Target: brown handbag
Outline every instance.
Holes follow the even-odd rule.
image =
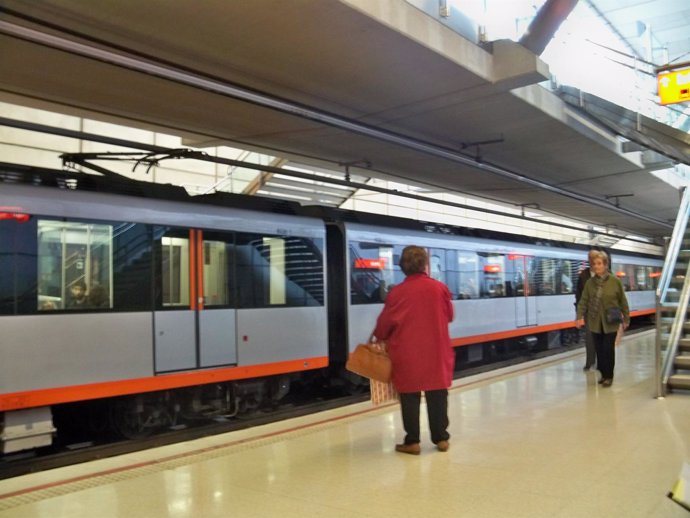
[[[350,355],[346,363],[346,369],[361,376],[386,383],[390,381],[391,377],[391,361],[388,355],[382,346],[378,343],[368,343],[366,344],[359,344]]]

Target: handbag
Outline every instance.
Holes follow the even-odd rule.
[[[390,381],[391,377],[391,362],[388,355],[381,345],[372,343],[359,344],[350,355],[346,363],[346,369],[361,376],[386,383]]]
[[[623,315],[621,309],[616,307],[606,309],[606,319],[609,324],[621,324],[623,321]]]

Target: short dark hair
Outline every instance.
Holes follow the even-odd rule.
[[[428,255],[425,249],[418,246],[411,245],[404,248],[400,260],[399,265],[404,274],[407,276],[417,273],[422,273],[426,272],[428,261]]]

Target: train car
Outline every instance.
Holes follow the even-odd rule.
[[[162,422],[175,422],[170,413],[236,413],[267,398],[279,399],[288,389],[291,374],[328,365],[324,248],[326,231],[321,220],[302,216],[223,207],[214,205],[156,199],[80,190],[81,177],[59,175],[61,188],[30,184],[50,183],[31,173],[27,183],[0,182],[0,350],[0,411],[3,417],[2,445],[4,453],[49,444],[53,430],[51,406],[110,397],[112,420],[124,436],[135,436]],[[172,398],[169,389],[190,388]]]
[[[331,311],[346,315],[346,326],[330,330],[331,336],[346,336],[348,352],[370,336],[389,289],[403,280],[404,276],[398,265],[403,248],[410,243],[427,248],[430,259],[430,275],[448,286],[452,294],[456,318],[450,325],[451,338],[458,351],[458,364],[468,365],[494,361],[497,349],[517,351],[523,345],[533,350],[554,348],[577,342],[578,334],[574,329],[574,295],[579,272],[585,267],[588,247],[486,231],[480,231],[371,215],[330,215],[329,240],[340,244],[346,276],[330,279],[330,291],[340,295],[330,305]],[[612,259],[612,271],[623,281],[633,318],[653,315],[655,306],[654,292],[662,263],[662,259],[614,253]]]
[[[426,247],[430,256],[430,275],[449,286],[457,316],[450,328],[460,368],[494,362],[521,350],[535,351],[578,342],[574,327],[574,290],[578,273],[585,263],[587,247],[506,234],[365,214],[224,194],[190,197],[182,188],[0,163],[0,400],[2,453],[10,453],[51,444],[56,427],[74,426],[60,416],[85,416],[77,427],[105,422],[122,437],[140,437],[159,427],[215,415],[232,416],[282,400],[296,382],[359,389],[367,382],[343,370],[348,353],[370,336],[389,289],[404,279],[398,264],[403,247],[410,244]],[[613,253],[613,271],[624,281],[634,317],[654,313],[654,290],[662,259]]]

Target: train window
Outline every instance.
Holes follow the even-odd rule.
[[[391,267],[383,272],[384,280],[382,297],[385,299],[385,297],[388,292],[394,286],[401,283],[405,280],[405,275],[400,267],[400,258],[405,247],[400,245],[395,245],[392,250],[384,250],[383,254],[392,254],[391,258],[389,263]]]
[[[285,239],[278,237],[264,237],[262,246],[266,252],[270,266],[266,271],[268,278],[268,305],[274,305],[278,304],[283,305],[286,303],[286,273],[285,269],[286,265],[285,256]]]
[[[8,219],[0,221],[0,273],[0,314],[31,313],[36,312],[36,298],[37,294],[36,277],[36,251],[35,236],[36,220],[31,220]]]
[[[629,265],[629,268],[626,268],[627,272],[628,270],[632,276],[631,289],[637,291],[641,291],[646,289],[646,274],[644,266],[634,265]]]
[[[42,311],[59,309],[78,310],[112,307],[112,259],[111,246],[113,234],[113,225],[105,224],[39,220],[37,229],[38,241],[38,310]]]
[[[524,287],[524,294],[528,296],[536,296],[538,293],[537,287],[539,268],[539,259],[535,257],[528,257],[530,256],[524,258],[525,264],[525,275],[526,284]]]
[[[151,310],[152,306],[152,241],[151,226],[142,224],[126,223],[116,223],[113,228],[112,254],[113,258],[113,309],[126,311]]]
[[[456,263],[457,275],[457,288],[450,291],[454,292],[457,290],[458,298],[463,299],[475,299],[479,297],[480,272],[479,263],[479,258],[477,254],[473,252],[458,251]]]
[[[458,267],[458,254],[456,250],[446,250],[446,263],[445,267],[446,275],[446,284],[451,294],[451,299],[456,299],[460,298],[460,293],[459,291],[460,287]]]
[[[434,279],[444,283],[446,283],[446,261],[445,257],[446,251],[442,249],[437,249],[433,248],[428,250],[429,256],[429,276]]]
[[[589,269],[589,265],[587,260],[568,260],[571,266],[572,276],[572,280],[574,281],[573,290],[575,293],[579,289],[580,275],[582,271]]]
[[[158,308],[185,308],[190,307],[189,291],[190,283],[189,252],[190,254],[189,230],[183,229],[172,229],[164,227],[157,228],[156,244],[157,266],[157,277],[156,282],[158,299],[156,304]]]
[[[647,286],[647,290],[655,290],[658,288],[659,280],[661,273],[661,268],[653,266],[648,266],[650,267],[646,267],[648,277]]]
[[[292,236],[288,237],[247,234],[237,234],[236,249],[238,298],[239,306],[245,308],[280,306],[318,306],[324,304],[324,295],[323,240]]]
[[[537,295],[552,295],[557,293],[557,259],[539,257],[535,259],[531,273],[531,279],[535,286]]]
[[[173,234],[162,237],[160,242],[161,252],[161,269],[162,307],[190,307],[189,266],[189,238],[181,237]]]
[[[634,278],[633,282],[631,284],[631,289],[637,291],[646,291],[655,289],[654,282],[654,278],[652,275],[652,267],[639,265],[629,265],[627,269]]]
[[[234,265],[234,244],[231,237],[215,233],[204,232],[203,251],[203,283],[204,305],[208,307],[227,307],[232,306],[232,296],[233,286],[231,282]]]
[[[0,221],[0,272],[4,272],[0,277],[0,314],[10,314],[14,313],[14,252],[13,248],[14,240],[14,221]]]
[[[480,286],[480,296],[484,298],[491,297],[502,297],[506,296],[506,258],[503,254],[487,253],[479,253],[482,275]]]
[[[618,263],[613,263],[610,270],[622,283],[625,291],[635,290],[636,279],[635,274],[635,267],[634,265]]]
[[[534,295],[534,291],[530,290],[529,281],[529,268],[533,261],[532,257],[527,256],[520,254],[508,254],[506,262],[506,279],[505,283],[507,296],[523,297],[530,295]]]
[[[404,276],[397,265],[402,248],[376,243],[350,242],[350,267],[351,277],[350,281],[351,303],[355,304],[378,303],[383,302],[389,290],[397,283],[401,282]]]
[[[573,260],[560,260],[560,282],[558,286],[557,293],[564,294],[569,294],[574,292],[579,269],[579,261]]]

